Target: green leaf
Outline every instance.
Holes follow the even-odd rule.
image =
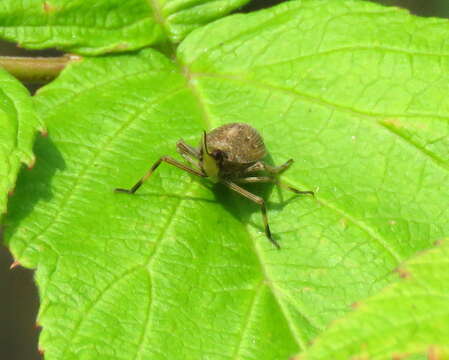
[[[289,2],[269,10],[222,19],[190,34],[179,47],[175,62],[150,49],[136,54],[89,59],[70,65],[56,81],[42,89],[36,98],[39,111],[48,124],[50,136],[37,142],[38,162],[32,172],[23,173],[8,219],[7,240],[14,255],[27,266],[35,267],[41,298],[39,320],[43,326],[40,343],[48,359],[198,359],[202,358],[285,359],[302,350],[335,319],[347,313],[351,304],[377,292],[395,279],[391,272],[402,262],[448,234],[448,133],[449,105],[446,100],[449,81],[448,21],[416,18],[404,12],[359,1],[312,1]],[[233,121],[248,122],[262,132],[274,165],[294,157],[296,162],[283,176],[284,181],[303,190],[316,190],[316,198],[298,197],[266,187],[247,187],[268,199],[270,226],[282,248],[279,252],[266,240],[258,207],[219,186],[214,187],[164,163],[134,196],[112,192],[115,187],[131,187],[161,155],[176,155],[175,144],[181,136],[188,144],[198,145],[202,131]]]
[[[0,5],[0,36],[7,40],[18,42],[21,46],[32,49],[55,47],[71,52],[89,55],[104,54],[102,53],[128,51],[159,43],[168,39],[173,42],[179,42],[192,30],[225,15],[250,0],[140,0],[96,0],[94,5],[91,1],[80,0],[76,1],[70,0],[3,0]]]
[[[170,40],[177,43],[184,39],[191,31],[228,14],[232,11],[250,2],[250,0],[168,0],[160,4],[160,13]]]
[[[399,270],[402,280],[386,288],[376,295],[358,304],[355,311],[333,325],[318,338],[312,347],[298,358],[302,360],[311,359],[347,359],[354,358],[387,359],[401,358],[418,353],[428,353],[429,359],[449,359],[449,315],[447,298],[449,293],[449,245],[446,240],[442,245],[405,263]]]
[[[151,2],[143,0],[96,0],[94,6],[91,1],[49,0],[27,0],[23,1],[7,0],[0,3],[0,36],[7,40],[18,42],[20,46],[32,49],[39,49],[55,47],[71,52],[91,55],[117,51],[127,51],[139,48],[160,41],[163,37],[163,28],[155,19],[155,10],[151,7]]]
[[[44,131],[43,125],[36,115],[32,101],[28,92],[18,81],[4,70],[0,68],[0,215],[6,212],[8,193],[14,189],[17,175],[22,163],[31,168],[35,162],[35,158],[32,150],[35,134],[37,130]]]

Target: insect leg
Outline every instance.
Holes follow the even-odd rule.
[[[289,168],[293,162],[293,159],[291,159],[279,166],[272,166],[265,163],[261,161],[259,161],[249,167],[245,170],[245,173],[250,173],[260,171],[266,171],[271,174],[280,174]]]
[[[279,186],[289,190],[297,194],[308,194],[314,196],[314,192],[312,191],[301,191],[282,182],[278,179],[273,177],[265,176],[257,176],[253,177],[249,177],[236,179],[234,181],[238,183],[267,183],[269,182],[277,184]]]
[[[131,194],[135,193],[144,182],[149,178],[162,162],[165,162],[179,168],[180,169],[195,175],[202,177],[207,177],[204,173],[198,170],[193,169],[174,159],[168,156],[163,156],[153,164],[149,171],[130,189],[116,188],[115,191],[118,192],[130,193]]]
[[[269,225],[268,220],[266,208],[264,199],[260,197],[253,194],[232,182],[227,180],[222,180],[222,184],[223,183],[232,190],[236,192],[250,200],[258,204],[260,207],[264,224],[265,233],[270,242],[277,248],[280,249],[279,245],[272,236]]]
[[[199,159],[200,155],[199,150],[196,148],[191,146],[184,142],[185,141],[181,139],[176,143],[177,150],[181,155],[183,154],[187,154],[194,158]]]
[[[184,153],[181,153],[181,156],[195,168],[197,169],[201,169],[200,168],[198,161],[197,161],[189,155]]]
[[[267,176],[252,176],[254,177],[250,177],[240,178],[234,179],[234,182],[239,183],[269,183],[269,182],[278,184],[276,183],[280,182],[275,178]]]
[[[198,169],[200,169],[201,168],[198,162],[200,155],[197,149],[187,144],[182,139],[178,141],[176,145],[178,153],[188,162],[194,167]]]
[[[264,164],[260,161],[259,161],[254,164],[250,166],[244,170],[244,173],[251,173],[259,171],[261,171],[265,170]]]
[[[263,165],[265,170],[270,173],[273,174],[280,174],[289,168],[293,162],[293,159],[290,159],[283,164],[279,166],[275,166],[275,167],[269,165],[262,162]]]

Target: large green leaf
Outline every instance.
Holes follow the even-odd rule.
[[[89,55],[133,50],[168,39],[174,42],[179,42],[192,30],[215,19],[222,17],[250,0],[97,0],[93,2],[89,0],[22,0],[3,0],[0,4],[0,36],[5,39],[17,42],[22,46],[32,49],[55,47],[72,52]]]
[[[312,347],[298,358],[302,360],[311,359],[347,359],[354,358],[387,359],[402,358],[407,355],[419,353],[427,353],[429,359],[449,359],[449,312],[448,305],[449,283],[449,245],[446,240],[441,246],[415,258],[405,264],[399,271],[403,279],[398,283],[388,287],[377,295],[357,305],[356,311],[346,318],[337,322],[319,337]]]
[[[0,69],[0,215],[2,215],[6,210],[8,192],[12,191],[15,185],[17,174],[20,168],[21,164],[26,164],[29,168],[33,166],[35,159],[32,149],[36,131],[39,130],[43,131],[43,125],[37,117],[35,111],[31,98],[27,90],[12,76],[2,69]]]
[[[448,234],[448,117],[448,21],[415,18],[404,12],[358,1],[309,1],[287,3],[255,14],[230,16],[191,33],[180,46],[174,63],[152,49],[133,55],[88,59],[68,67],[56,81],[43,89],[36,98],[40,114],[46,118],[51,136],[40,140],[35,149],[41,160],[32,171],[23,174],[9,215],[7,236],[10,248],[23,264],[37,268],[36,276],[42,302],[39,319],[43,327],[41,346],[47,351],[45,359],[196,359],[205,358],[284,359],[301,350],[334,319],[348,312],[351,303],[372,294],[392,281],[392,271],[404,260]],[[316,198],[298,198],[266,188],[251,188],[269,198],[269,214],[272,230],[282,247],[279,252],[265,239],[257,207],[220,187],[214,188],[164,163],[135,196],[113,193],[113,188],[131,186],[160,155],[175,154],[175,142],[181,137],[195,146],[203,131],[231,121],[249,122],[262,132],[274,163],[279,164],[292,157],[297,161],[282,178],[295,187],[317,190]]]

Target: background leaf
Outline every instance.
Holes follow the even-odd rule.
[[[175,63],[151,49],[134,55],[104,57],[70,65],[57,80],[40,91],[36,99],[40,113],[49,125],[50,138],[40,140],[35,149],[42,159],[31,173],[24,173],[8,221],[8,244],[19,261],[35,268],[42,302],[39,318],[44,328],[40,339],[48,359],[129,358],[208,358],[282,359],[300,351],[333,320],[347,312],[350,304],[382,289],[393,279],[392,270],[419,250],[428,248],[437,240],[447,236],[448,228],[448,125],[447,21],[415,18],[404,12],[358,1],[313,1],[290,2],[255,14],[230,16],[191,33],[179,47]],[[296,163],[282,178],[294,187],[317,190],[316,199],[298,198],[266,188],[251,188],[268,198],[271,227],[283,250],[277,251],[264,237],[258,208],[237,196],[164,165],[135,196],[113,193],[113,188],[131,186],[161,154],[174,154],[175,143],[181,136],[190,144],[197,144],[202,130],[233,121],[249,122],[262,132],[275,165],[294,157]]]
[[[36,116],[33,104],[29,94],[22,84],[4,70],[0,68],[0,215],[6,212],[7,196],[14,188],[17,175],[20,168],[21,164],[26,164],[29,168],[33,166],[35,159],[32,148],[36,131],[39,130],[44,131],[43,125]]]
[[[80,54],[92,55],[113,52],[129,51],[168,40],[178,43],[193,29],[225,15],[250,0],[162,0],[97,0],[94,5],[91,1],[79,0],[75,1],[69,0],[3,0],[0,5],[0,36],[7,40],[18,42],[21,46],[33,49],[53,47]]]
[[[212,21],[220,18],[228,14],[232,11],[250,2],[250,0],[210,0],[206,1],[202,0],[167,0],[160,3],[160,10],[164,23],[165,28],[171,41],[177,43],[184,39],[186,35],[195,29]]]
[[[449,359],[449,347],[447,339],[449,338],[449,316],[447,304],[447,296],[449,292],[449,247],[447,241],[440,246],[426,253],[416,257],[404,264],[399,271],[403,279],[399,282],[386,288],[376,295],[357,305],[356,311],[342,320],[337,322],[319,337],[312,347],[298,358],[302,360],[311,359],[346,359],[353,358],[358,356],[371,359],[386,359],[399,358],[416,353],[428,353],[429,359]]]

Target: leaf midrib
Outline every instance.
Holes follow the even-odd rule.
[[[258,260],[260,268],[266,283],[270,290],[288,326],[295,341],[302,351],[306,347],[306,343],[298,332],[297,329],[290,319],[282,301],[282,297],[278,293],[264,264],[264,260],[261,249],[259,247],[257,242],[248,230],[247,225],[244,225]],[[193,73],[188,66],[179,64],[183,68],[183,73],[186,77],[189,85],[201,109],[205,122],[211,126],[215,127],[217,125],[213,118],[212,114],[201,95],[200,85],[195,78],[199,76],[203,76],[216,77],[221,79],[239,81],[247,81],[246,79],[223,76],[219,74],[201,73]],[[358,221],[352,216],[346,213],[342,210],[330,205],[329,202],[321,200],[321,203],[338,214],[344,216],[358,227],[368,234],[372,238],[399,264],[402,260],[401,256],[392,248],[388,244],[388,242],[384,239],[373,229],[367,225]],[[316,99],[311,96],[297,93],[291,89],[278,87],[252,80],[252,83],[259,87],[263,86],[272,89],[279,90],[305,98],[310,101],[318,102],[320,105],[340,109],[343,111],[371,118],[373,115],[361,113],[353,109],[347,108],[343,106],[326,102],[321,99]],[[316,327],[302,311],[301,315],[308,321],[311,326]],[[296,183],[290,181],[295,187],[303,188]]]
[[[248,226],[247,224],[243,226],[250,240],[250,244],[253,249],[258,261],[264,283],[268,286],[291,332],[296,342],[300,349],[305,349],[305,342],[297,332],[296,328],[289,318],[285,309],[282,304],[281,299],[278,295],[274,285],[268,272],[264,265],[264,261],[261,249],[259,248],[258,243],[248,230]],[[213,120],[213,118],[205,102],[201,97],[201,92],[197,82],[192,79],[190,70],[187,65],[183,65],[183,72],[186,76],[190,88],[200,107],[204,118],[201,120],[209,126],[208,130],[210,130],[212,125],[214,129],[219,124]],[[303,314],[301,315],[306,319],[309,319]],[[312,323],[308,320],[311,326],[315,327]],[[253,306],[254,301],[249,305]],[[238,348],[235,353],[238,354]]]
[[[384,239],[373,229],[364,223],[357,220],[351,215],[344,211],[334,206],[331,206],[328,201],[321,199],[319,201],[328,208],[340,215],[344,216],[354,224],[365,232],[385,249],[395,260],[398,265],[402,261],[402,257],[392,248],[388,245],[388,241]],[[184,65],[184,73],[188,75],[189,85],[190,83],[195,97],[199,97],[201,93],[198,82],[189,79],[193,76],[194,77],[199,74],[190,71],[187,65]],[[211,113],[207,108],[206,104],[203,99],[198,98],[198,102],[203,106],[203,113],[208,119],[207,123],[213,123]],[[328,106],[332,106],[344,109],[344,110],[359,113],[353,110],[326,102],[319,99],[319,103]],[[286,180],[298,188],[305,188],[301,185],[290,180]],[[296,91],[285,88],[280,89],[296,95]],[[234,78],[230,79],[226,77],[219,76],[220,79],[235,80]],[[262,267],[261,257],[259,255],[259,261]],[[273,87],[270,85],[263,85],[278,89],[278,87]],[[260,84],[262,83],[253,81],[253,83]],[[449,165],[448,168],[443,168],[449,172]],[[202,73],[203,77],[206,74]]]

